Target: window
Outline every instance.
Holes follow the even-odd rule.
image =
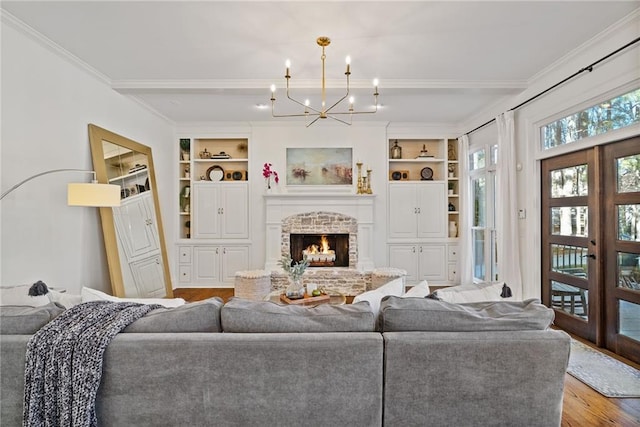
[[[497,145],[481,147],[471,151],[469,155],[469,172],[470,186],[472,193],[472,227],[471,231],[473,270],[474,281],[495,281],[498,277],[496,250],[495,211],[495,202]]]
[[[581,139],[601,134],[640,122],[640,88],[600,103],[560,119],[541,128],[543,145],[544,150],[571,143]]]

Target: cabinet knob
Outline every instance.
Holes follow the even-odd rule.
[[[413,253],[417,252],[416,251],[415,247],[413,247],[412,250]]]
[[[423,252],[423,248],[421,246],[419,251],[420,251],[421,254]]]
[[[216,254],[219,254],[219,248],[216,248]]]
[[[221,214],[224,214],[224,208],[220,208],[221,212]]]
[[[223,248],[223,254],[226,254],[226,248]]]

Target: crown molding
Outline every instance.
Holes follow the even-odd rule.
[[[4,9],[0,9],[0,20],[5,24],[9,25],[24,35],[38,43],[61,58],[83,70],[95,78],[110,86],[111,82],[109,77],[97,70],[50,39],[34,29]]]

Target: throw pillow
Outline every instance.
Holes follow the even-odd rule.
[[[501,295],[504,283],[499,281],[498,283],[485,283],[455,286],[439,289],[432,294],[435,299],[452,303],[467,303],[489,301],[497,301],[512,300],[514,297],[503,298]]]
[[[372,312],[377,316],[378,316],[381,301],[384,297],[389,295],[398,296],[402,295],[404,292],[404,282],[403,278],[397,278],[376,289],[362,293],[354,297],[353,303],[364,301],[368,302]]]
[[[7,335],[16,335],[33,334],[64,311],[64,308],[54,303],[48,303],[48,304],[36,307],[20,306],[2,306],[0,309],[0,334]]]
[[[177,307],[169,308],[161,308],[153,310],[141,318],[135,321],[126,327],[123,332],[144,333],[184,333],[207,332],[222,332],[220,316],[223,300],[217,297],[213,297],[205,300],[185,304]]]
[[[382,304],[380,312],[382,328],[383,332],[416,331],[439,331],[448,332],[541,330],[548,329],[554,318],[554,311],[543,305],[536,298],[524,301],[496,301],[459,304],[425,298],[406,298],[388,297]]]
[[[46,295],[30,296],[29,291],[32,285],[19,285],[21,286],[3,287],[5,286],[0,287],[0,305],[7,306],[22,306],[37,307],[46,305],[50,303],[49,299]]]
[[[65,292],[61,292],[50,288],[46,295],[51,302],[57,303],[67,309],[79,304],[82,303],[82,296],[78,294],[72,294]]]
[[[280,305],[275,303],[262,301],[255,301],[238,298],[231,298],[222,308],[221,314],[222,324],[224,332],[239,333],[281,333],[304,332],[374,332],[374,316],[367,303],[359,303],[348,305],[339,305],[321,304],[309,307],[305,307],[294,305]]]
[[[144,304],[157,304],[166,307],[177,307],[185,304],[185,300],[181,298],[168,299],[160,298],[123,298],[115,297],[94,289],[83,287],[81,293],[82,303],[91,301],[104,300],[115,302],[132,302]]]
[[[430,294],[430,290],[428,284],[429,283],[425,280],[412,287],[405,293],[400,296],[404,298],[411,297],[423,298]]]

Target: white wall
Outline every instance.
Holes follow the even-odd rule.
[[[173,143],[173,125],[112,90],[106,82],[55,50],[5,14],[2,18],[1,38],[2,60],[2,82],[1,179],[0,186],[4,190],[29,176],[49,169],[64,168],[92,169],[87,124],[92,123],[152,147],[157,171],[157,177],[166,233],[173,234],[171,218],[167,218],[167,212],[173,212],[171,202],[166,195],[172,191],[173,181],[169,173],[174,167],[171,147]],[[62,173],[42,177],[30,182],[0,202],[1,228],[0,285],[5,286],[30,283],[40,279],[50,285],[77,291],[84,286],[111,292],[98,210],[93,208],[67,207],[66,202],[66,183],[71,182],[88,182],[90,175],[74,173]]]

